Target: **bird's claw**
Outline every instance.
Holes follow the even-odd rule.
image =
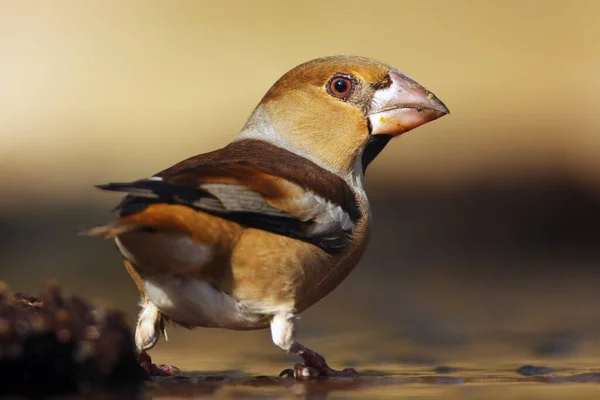
[[[341,375],[337,375],[335,376],[348,377],[359,377],[359,375],[357,371],[353,368],[346,368],[341,371],[334,371],[339,374]]]
[[[143,369],[147,372],[149,376],[158,376],[162,377],[175,376],[180,375],[181,373],[180,369],[174,366],[161,364],[159,365],[152,363],[151,357],[145,352],[141,352],[139,355],[139,362]]]
[[[319,369],[302,364],[296,364],[294,368],[286,369],[280,373],[279,377],[293,378],[297,380],[333,377],[342,377],[353,378],[359,376],[356,370],[352,368],[347,368],[341,371],[326,367]]]
[[[161,377],[177,376],[181,374],[180,369],[174,366],[161,364],[160,365],[152,364],[149,372],[148,372],[150,376],[163,376]]]

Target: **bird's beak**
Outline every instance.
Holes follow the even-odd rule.
[[[373,98],[371,110],[368,115],[371,126],[372,135],[383,134],[396,136],[441,117],[449,113],[448,108],[432,93],[407,76],[397,71],[389,71],[391,85],[376,92]]]

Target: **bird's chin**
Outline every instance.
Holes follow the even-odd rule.
[[[386,135],[397,136],[446,115],[446,112],[437,109],[409,106],[405,106],[386,110],[370,114],[368,117],[370,122],[372,135]]]

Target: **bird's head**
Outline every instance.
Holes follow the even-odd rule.
[[[363,174],[366,167],[392,138],[449,113],[445,105],[432,93],[413,80],[386,64],[366,58],[351,56],[333,56],[310,61],[295,67],[278,80],[267,93],[255,110],[238,138],[251,138],[265,140],[294,152],[345,178],[357,174]]]

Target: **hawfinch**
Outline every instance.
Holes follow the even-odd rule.
[[[142,364],[153,374],[171,374],[177,369],[152,364],[146,352],[156,344],[167,320],[186,327],[200,326],[242,330],[270,328],[273,342],[282,349],[300,356],[305,362],[281,373],[296,378],[356,376],[354,369],[335,370],[329,367],[322,356],[296,341],[294,327],[296,316],[328,294],[344,280],[358,263],[367,245],[371,220],[371,212],[364,185],[365,169],[392,138],[444,115],[450,112],[435,95],[391,66],[370,59],[352,56],[335,56],[313,60],[295,67],[276,82],[262,99],[239,134],[224,148],[189,158],[151,177],[131,182],[99,185],[99,189],[128,193],[117,208],[119,218],[113,223],[86,231],[88,235],[113,238],[123,258],[126,269],[141,293],[141,307],[135,337]]]

